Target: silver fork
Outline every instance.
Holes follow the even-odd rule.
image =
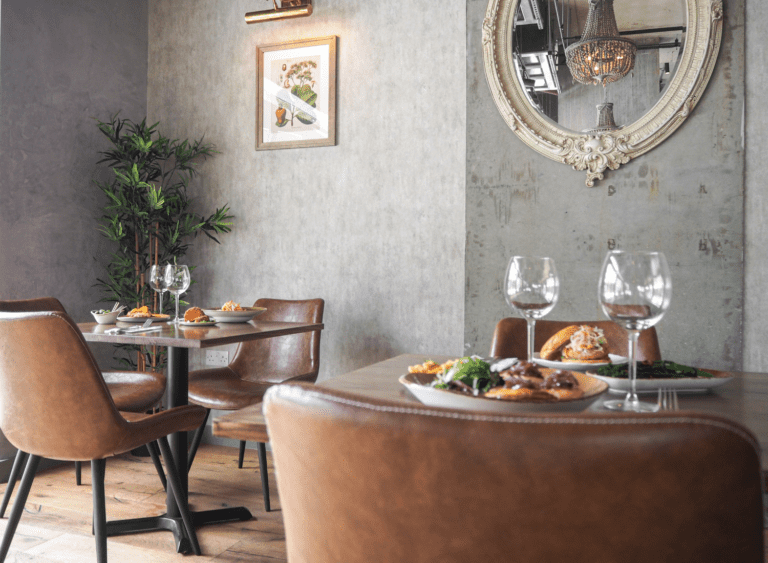
[[[659,388],[658,399],[659,410],[679,410],[677,390],[673,388]]]
[[[153,319],[148,319],[139,327],[127,329],[120,327],[110,329],[105,332],[108,334],[124,334],[144,331],[150,328],[153,321]]]

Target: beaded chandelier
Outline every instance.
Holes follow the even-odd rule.
[[[605,85],[610,82],[614,82],[622,78],[631,71],[634,66],[637,47],[634,42],[619,35],[613,8],[613,0],[589,0],[589,8],[586,25],[580,40],[565,49],[566,62],[574,79],[583,84]]]

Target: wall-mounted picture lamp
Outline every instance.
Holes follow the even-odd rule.
[[[269,21],[274,20],[308,16],[312,14],[312,0],[281,0],[281,4],[278,8],[277,0],[273,0],[275,9],[245,13],[245,20],[247,24]]]

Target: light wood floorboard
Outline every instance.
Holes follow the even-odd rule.
[[[247,522],[239,522],[201,527],[197,531],[203,557],[186,556],[175,553],[173,537],[170,532],[158,532],[108,538],[108,558],[111,563],[134,563],[146,561],[157,563],[185,561],[227,563],[282,563],[286,562],[284,529],[270,452],[269,459],[271,512],[265,513],[257,454],[251,450],[247,451],[243,469],[237,469],[237,448],[201,445],[189,476],[190,506],[194,511],[232,506],[246,506],[255,517]],[[89,464],[83,464],[82,486],[76,487],[73,464],[66,464],[39,472],[34,482],[6,562],[71,563],[95,562],[95,544],[91,531],[91,517],[92,507]],[[158,515],[165,512],[165,495],[150,458],[126,455],[108,459],[106,473],[106,507],[108,520]],[[0,520],[0,534],[6,529],[8,508],[5,519]],[[5,491],[5,485],[0,485],[0,495]]]

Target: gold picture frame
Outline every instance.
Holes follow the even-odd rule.
[[[262,150],[330,146],[336,145],[336,60],[337,36],[323,37],[257,47],[257,66],[258,70],[257,93],[256,150]]]

